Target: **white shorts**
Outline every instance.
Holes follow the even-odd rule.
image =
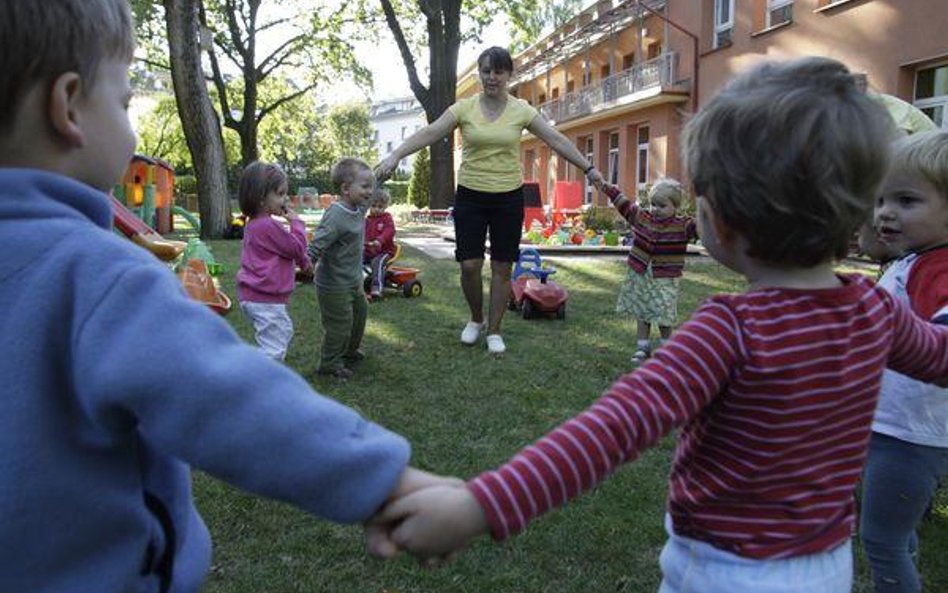
[[[293,324],[285,304],[269,303],[240,302],[241,309],[251,322],[255,331],[255,339],[262,352],[271,358],[282,361],[285,357],[294,332]]]
[[[674,534],[670,520],[666,515],[666,528],[670,538],[661,552],[660,563],[663,577],[659,593],[851,593],[853,577],[852,546],[850,539],[832,550],[805,556],[770,560],[760,560],[742,557],[717,548],[707,543]]]

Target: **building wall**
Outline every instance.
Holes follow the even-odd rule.
[[[370,121],[376,136],[376,145],[380,159],[386,157],[408,137],[427,123],[422,106],[412,97],[378,102],[372,105],[370,111]],[[412,154],[400,162],[398,169],[405,174],[410,174],[414,158]]]
[[[515,57],[515,74],[511,92],[539,108],[602,83],[604,77],[640,64],[663,51],[675,54],[674,80],[663,82],[658,93],[617,105],[605,105],[599,112],[567,121],[552,121],[584,154],[587,138],[593,139],[593,161],[603,174],[608,174],[610,136],[618,133],[620,154],[617,182],[628,194],[638,190],[638,129],[649,126],[647,184],[666,176],[681,179],[680,136],[682,126],[694,104],[703,105],[728,79],[764,58],[783,59],[820,54],[840,60],[856,72],[865,73],[871,89],[913,102],[918,70],[943,65],[944,111],[943,127],[948,127],[948,0],[793,0],[791,21],[767,27],[768,0],[734,0],[730,42],[715,48],[715,0],[685,0],[649,1],[650,6],[664,12],[666,19],[649,15],[623,24],[585,45],[576,41],[576,33],[620,10],[632,10],[635,1],[602,0]],[[582,173],[557,156],[542,142],[527,133],[521,145],[525,177],[539,180],[544,202],[549,203],[556,180],[582,180]],[[459,98],[480,92],[473,65],[459,80]],[[593,195],[592,204],[605,204],[599,196]]]
[[[920,67],[948,62],[948,6],[944,0],[845,0],[829,5],[828,0],[794,0],[791,23],[767,29],[765,20],[766,0],[734,0],[734,25],[731,45],[716,49],[712,47],[714,0],[670,1],[670,17],[679,19],[701,35],[700,92],[699,103],[703,103],[732,76],[763,58],[790,58],[811,55],[823,55],[842,61],[853,71],[867,74],[870,88],[912,101],[915,71]]]

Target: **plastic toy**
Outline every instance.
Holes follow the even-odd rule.
[[[178,270],[177,274],[189,296],[195,300],[206,305],[214,311],[221,315],[225,315],[231,310],[232,302],[226,294],[219,290],[204,260],[195,258],[189,260]]]
[[[423,293],[423,284],[416,278],[420,274],[420,269],[391,265],[401,256],[401,245],[396,243],[396,253],[386,264],[383,280],[383,289],[400,290],[406,298],[417,297]],[[364,289],[366,293],[371,292],[372,277],[369,266],[365,266]]]
[[[508,302],[508,309],[519,311],[525,320],[540,315],[554,316],[558,319],[565,319],[568,294],[566,290],[557,283],[547,279],[557,270],[542,261],[539,252],[532,248],[522,249],[512,275],[511,292]]]
[[[113,220],[115,227],[135,243],[151,252],[157,257],[165,261],[172,261],[178,258],[186,248],[186,242],[167,240],[137,217],[113,195],[110,194],[112,206]]]

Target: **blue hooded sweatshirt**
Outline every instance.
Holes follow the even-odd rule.
[[[404,469],[411,451],[402,438],[364,419],[351,409],[317,394],[298,375],[244,343],[221,318],[186,297],[176,277],[150,254],[112,232],[110,203],[102,193],[66,177],[30,170],[0,169],[0,390],[0,592],[197,592],[210,564],[210,537],[192,501],[189,464],[250,492],[284,501],[328,520],[347,523],[365,520],[381,505]]]

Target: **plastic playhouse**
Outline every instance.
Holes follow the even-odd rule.
[[[189,295],[223,316],[233,307],[230,298],[218,288],[215,276],[221,272],[221,266],[215,262],[209,249],[198,239],[192,239],[187,242],[165,239],[161,232],[170,232],[173,227],[172,219],[174,178],[173,171],[167,163],[136,154],[130,163],[122,182],[113,189],[111,200],[114,226],[116,230],[173,267]],[[149,220],[161,230],[147,224]]]
[[[542,260],[538,251],[533,248],[524,248],[521,252],[512,274],[511,291],[508,301],[508,309],[519,311],[524,319],[542,315],[552,316],[558,319],[565,319],[568,294],[566,290],[556,282],[549,280],[549,276],[556,273],[555,268]]]

